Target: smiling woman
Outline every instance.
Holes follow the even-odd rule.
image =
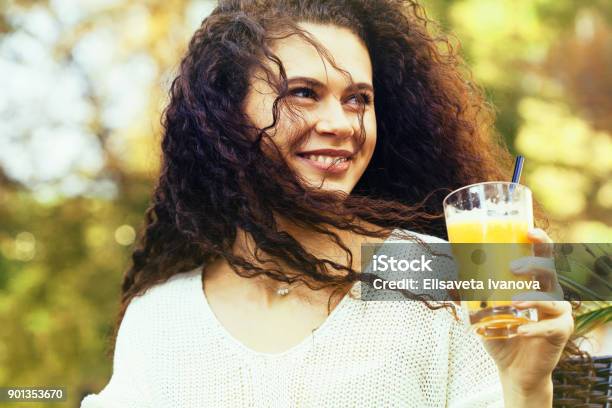
[[[415,2],[394,0],[222,0],[194,35],[171,89],[171,100],[164,117],[163,167],[132,264],[124,278],[112,378],[100,394],[86,397],[81,407],[300,406],[437,406],[466,407],[508,405],[513,407],[550,405],[550,374],[566,341],[570,322],[566,306],[548,307],[546,336],[514,341],[511,348],[497,347],[491,358],[477,337],[453,316],[454,304],[424,302],[365,302],[351,296],[361,278],[360,244],[388,242],[399,238],[413,243],[442,242],[446,235],[441,209],[442,197],[448,191],[473,182],[506,178],[508,154],[490,134],[491,115],[478,89],[462,76],[461,60],[453,53],[443,54],[437,41],[427,32],[423,11]],[[545,357],[535,368],[533,350]],[[523,365],[532,376],[523,377]]]
[[[312,186],[332,190],[338,190],[349,194],[365,170],[373,154],[376,141],[376,119],[373,101],[372,68],[368,51],[363,41],[349,29],[330,25],[303,23],[299,27],[310,34],[312,39],[325,46],[330,55],[337,61],[334,68],[328,69],[328,63],[311,44],[296,35],[277,41],[272,48],[283,64],[287,78],[288,95],[286,103],[299,110],[301,121],[298,126],[287,117],[280,117],[273,142],[277,145],[288,165]],[[257,127],[263,128],[272,123],[273,104],[276,94],[266,81],[256,74],[245,101],[245,112]],[[355,135],[361,135],[362,140]]]

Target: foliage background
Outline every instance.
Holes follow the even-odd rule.
[[[112,366],[105,354],[107,336],[118,305],[119,285],[157,173],[160,133],[159,118],[167,98],[166,93],[190,35],[214,6],[212,1],[154,0],[0,0],[0,385],[67,385],[69,400],[64,406],[77,406],[84,393],[99,391],[108,381]],[[526,155],[524,180],[550,215],[554,240],[569,242],[612,242],[612,67],[612,2],[604,0],[424,0],[426,9],[445,31],[451,31],[474,76],[498,111],[496,126],[514,152]],[[607,329],[595,343],[604,343]]]

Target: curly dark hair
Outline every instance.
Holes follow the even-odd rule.
[[[511,157],[493,128],[494,114],[448,36],[442,35],[417,2],[396,0],[222,0],[193,36],[170,91],[171,99],[163,117],[162,167],[137,248],[123,280],[121,308],[115,327],[115,335],[131,298],[174,275],[197,268],[221,257],[241,276],[250,277],[263,274],[277,281],[290,282],[301,280],[314,290],[330,286],[341,290],[360,278],[353,266],[350,250],[332,229],[348,231],[370,237],[384,238],[396,228],[447,238],[442,209],[442,197],[454,189],[477,182],[508,179]],[[350,29],[365,43],[372,62],[378,136],[373,157],[350,196],[305,186],[282,158],[270,161],[261,144],[271,136],[267,132],[275,127],[288,88],[282,63],[273,51],[273,42],[294,34],[313,44],[324,55],[325,51],[297,25],[301,22],[330,24]],[[273,124],[257,130],[246,117],[243,107],[253,71],[261,69],[278,92],[273,109]],[[287,232],[278,229],[275,213],[299,225],[328,236],[348,254],[349,266],[315,257]],[[239,228],[252,236],[258,254],[281,260],[303,274],[289,276],[280,268],[262,268],[231,252]],[[274,75],[267,62],[277,67],[281,75]],[[377,228],[367,228],[355,220],[363,220]],[[346,274],[329,273],[330,266]]]

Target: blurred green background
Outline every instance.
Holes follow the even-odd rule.
[[[113,364],[105,355],[107,339],[118,305],[119,287],[157,172],[160,135],[159,117],[167,99],[167,91],[189,37],[214,6],[210,1],[34,0],[0,0],[0,386],[62,385],[68,387],[69,401],[62,406],[77,406],[84,392],[98,392],[109,380]],[[428,14],[456,36],[454,41],[498,113],[496,126],[514,152],[527,156],[523,182],[531,187],[549,215],[555,240],[569,242],[612,242],[612,1],[532,0],[424,0]],[[609,327],[594,332],[592,342],[584,346],[600,354],[612,354],[612,333]]]

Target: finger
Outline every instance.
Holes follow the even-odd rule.
[[[549,302],[558,301],[564,301],[563,296],[556,292],[557,291],[552,292],[532,291],[524,291],[511,297],[513,302],[532,302],[551,301]]]
[[[556,279],[556,272],[554,260],[552,258],[536,257],[524,257],[511,262],[510,267],[513,274],[521,276],[533,276],[540,284],[540,290],[544,291],[548,291],[555,287]]]
[[[531,291],[524,291],[511,297],[512,301],[520,302],[527,301],[564,301],[564,293],[560,285],[555,285],[552,290],[546,291],[539,291],[535,290]]]
[[[517,331],[520,336],[531,337],[545,337],[554,342],[560,345],[564,344],[570,336],[574,329],[574,321],[572,316],[570,314],[551,319],[547,319],[537,322],[520,325]]]
[[[528,237],[532,242],[543,243],[548,243],[552,245],[553,241],[543,229],[539,228],[532,228],[528,230]]]
[[[552,277],[556,276],[556,271],[554,259],[545,257],[525,257],[514,260],[510,263],[510,268],[513,273],[518,274],[528,274]]]
[[[562,301],[563,299],[558,297],[556,293],[552,292],[532,291],[525,291],[518,294],[512,296],[512,302],[534,302],[551,301],[549,302],[556,301]]]
[[[553,242],[551,238],[547,235],[545,231],[539,228],[533,228],[528,231],[528,238],[534,245],[534,255],[544,257],[552,257],[553,251]]]
[[[571,315],[572,309],[571,305],[569,302],[558,300],[513,300],[512,305],[513,306],[520,309],[531,308],[537,308],[539,311],[551,316],[559,316],[565,314]],[[541,292],[534,292],[541,295],[550,297],[549,295]],[[515,296],[518,298],[523,294]]]

